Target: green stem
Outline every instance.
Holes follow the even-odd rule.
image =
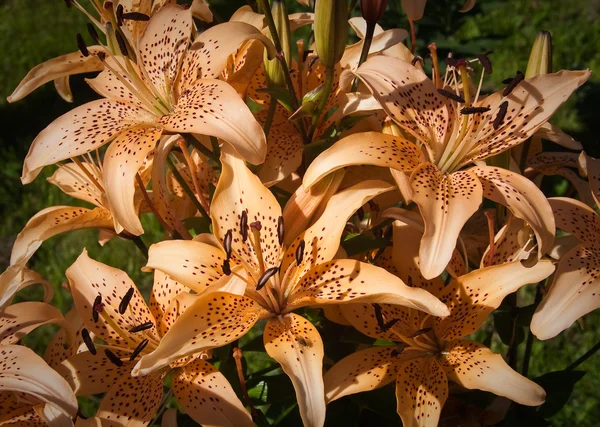
[[[565,370],[570,371],[574,370],[576,368],[592,356],[599,350],[600,350],[600,341],[599,341],[589,350],[583,355],[565,369]]]
[[[131,240],[138,248],[147,260],[148,258],[148,249],[144,242],[143,241],[140,236],[132,236]]]
[[[207,157],[215,162],[220,166],[220,159],[212,151],[207,148],[191,134],[181,134],[185,141],[203,154]]]
[[[366,32],[365,36],[363,40],[363,45],[360,58],[357,67],[364,63],[368,56],[376,25],[376,22],[367,22]],[[359,79],[355,77],[352,87],[351,92],[355,92],[357,89],[359,83]]]
[[[198,200],[196,196],[190,188],[185,180],[181,175],[177,168],[172,161],[170,157],[166,158],[168,166],[171,170],[175,178],[182,187],[184,191],[192,201],[199,212],[206,218],[211,218]]]
[[[326,70],[324,87],[320,97],[318,106],[312,119],[311,126],[308,135],[307,140],[311,143],[318,123],[321,115],[325,106],[330,93],[333,87],[334,79],[334,68],[327,68]]]
[[[267,115],[264,126],[264,130],[265,136],[268,141],[268,137],[270,129],[274,116],[275,111],[277,106],[277,101],[272,95],[270,98],[270,103],[268,108]]]
[[[525,350],[522,368],[522,375],[527,377],[534,339],[533,333],[529,329],[528,333]],[[543,282],[541,282],[537,285],[534,303],[536,306],[541,302],[542,298],[542,294]]]

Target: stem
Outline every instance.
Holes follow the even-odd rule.
[[[360,58],[357,67],[358,67],[365,62],[368,56],[376,24],[375,22],[369,22],[368,20],[367,24],[365,36],[363,40],[363,44]],[[359,83],[359,79],[355,78],[350,92],[355,92],[357,89]]]
[[[181,135],[187,143],[192,145],[196,149],[207,157],[215,162],[220,166],[220,159],[212,151],[207,148],[191,134],[181,134]]]
[[[173,394],[173,388],[172,388],[164,395],[163,399],[160,404],[158,411],[157,411],[155,416],[152,420],[148,425],[151,426],[155,424],[162,415],[165,410],[166,410],[166,406],[169,402]]]
[[[592,356],[599,350],[600,350],[600,341],[599,341],[589,350],[583,355],[565,369],[565,370],[570,371],[574,370],[576,368]]]
[[[243,368],[242,364],[243,354],[241,348],[236,346],[233,350],[233,357],[235,361],[236,367],[237,372],[244,399],[246,402],[246,404],[250,409],[253,421],[257,424],[262,426],[264,425],[268,426],[269,424],[265,418],[261,411],[257,410],[253,405],[250,397],[247,390],[246,383],[244,376]]]
[[[525,169],[527,162],[528,153],[531,145],[531,138],[524,143],[522,147],[521,156],[519,164],[519,167],[521,174],[524,174]]]
[[[275,111],[277,106],[277,101],[272,95],[270,98],[270,103],[268,108],[267,115],[264,126],[264,130],[265,136],[268,141],[268,137],[270,129],[274,116]]]
[[[409,22],[411,35],[411,53],[413,54],[415,53],[416,45],[416,32],[415,25],[414,21],[409,18]]]
[[[308,141],[312,141],[315,131],[321,115],[328,99],[331,91],[333,87],[334,79],[334,68],[327,68],[325,78],[325,85],[314,116],[313,116],[310,129],[308,135]]]
[[[175,178],[182,187],[184,191],[192,201],[199,212],[206,218],[210,218],[208,214],[193,192],[189,187],[187,183],[175,166],[170,157],[167,157],[166,159],[168,167],[170,168]]]
[[[148,258],[148,249],[147,247],[143,241],[140,236],[132,236],[130,240],[135,244],[142,253],[147,260]]]
[[[203,197],[197,175],[196,165],[194,161],[191,157],[186,144],[184,140],[180,139],[178,143],[183,155],[189,170],[190,176],[192,180],[197,197],[204,210],[207,211],[209,210],[209,206],[207,200]]]
[[[522,375],[527,377],[534,339],[534,335],[532,333],[529,329],[526,344],[525,351],[522,368]],[[540,303],[542,299],[542,292],[543,282],[539,282],[537,286],[536,291],[534,302],[536,305]]]

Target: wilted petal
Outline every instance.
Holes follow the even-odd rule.
[[[250,298],[226,293],[217,292],[202,296],[179,317],[168,332],[164,335],[155,351],[142,357],[132,372],[135,375],[144,375],[157,370],[184,356],[225,345],[241,337],[249,330],[264,312],[262,308]]]
[[[481,344],[467,340],[457,340],[446,345],[444,357],[438,360],[450,379],[468,389],[477,389],[490,392],[510,399],[520,404],[530,406],[538,406],[545,402],[546,393],[540,386],[513,370],[503,359],[501,355],[495,354],[488,348]]]
[[[42,302],[30,301],[11,305],[0,311],[0,345],[11,344],[15,344],[24,336],[38,327],[47,324],[54,324],[62,326],[67,324],[61,312],[54,306]],[[69,341],[73,341],[74,336],[71,336]]]
[[[264,342],[266,353],[280,363],[283,370],[291,379],[294,387],[303,424],[310,427],[318,427],[323,425],[325,418],[325,403],[322,364],[324,353],[322,340],[317,330],[308,320],[294,313],[289,313],[269,320],[264,330]]]
[[[411,186],[413,190],[413,200],[419,207],[424,223],[425,228],[419,251],[421,274],[428,280],[441,274],[450,260],[454,251],[459,234],[467,220],[477,211],[482,201],[483,192],[481,183],[475,174],[469,171],[459,171],[446,176],[434,165],[430,163],[424,163],[413,172],[410,178]]]
[[[575,199],[560,197],[548,199],[554,215],[556,223],[556,227],[571,234],[580,240],[591,245],[595,245],[600,234],[600,216],[591,208],[585,204]]]
[[[174,394],[180,404],[192,419],[203,426],[210,427],[223,427],[254,426],[252,419],[236,395],[226,378],[211,364],[201,359],[196,359],[189,364],[176,371],[172,381]]]
[[[102,183],[102,173],[99,167],[89,162],[81,162],[81,164],[87,172],[82,171],[78,165],[74,163],[68,163],[60,165],[51,177],[47,179],[51,184],[55,185],[59,188],[66,194],[77,199],[86,201],[93,204],[98,207],[103,207],[102,197],[103,191],[97,184]],[[93,181],[89,175],[95,179]]]
[[[596,246],[584,244],[576,247],[563,256],[557,267],[557,273],[548,293],[534,314],[531,324],[531,330],[538,339],[544,340],[552,338],[567,328],[578,319],[588,313],[600,307],[600,249]]]

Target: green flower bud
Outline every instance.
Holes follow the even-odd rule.
[[[272,13],[274,22],[280,39],[284,57],[287,63],[290,64],[291,58],[291,33],[289,20],[287,10],[283,0],[274,0],[272,3]],[[270,60],[266,51],[264,52],[264,65],[267,82],[270,87],[281,87],[285,85],[286,80],[280,60],[276,57]],[[272,40],[269,32],[268,37]]]
[[[347,8],[347,0],[316,0],[314,30],[317,54],[321,62],[325,67],[330,68],[334,67],[340,60],[344,52],[348,35]]]
[[[547,74],[552,72],[552,38],[550,32],[546,31],[541,31],[537,36],[531,51],[525,75],[526,78],[530,78],[539,75]]]
[[[388,0],[361,0],[361,13],[366,22],[375,23],[381,19],[386,9],[388,4]]]

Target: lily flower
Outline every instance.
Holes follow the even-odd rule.
[[[448,380],[467,388],[488,391],[524,405],[535,406],[544,403],[545,393],[541,387],[510,368],[500,355],[494,354],[487,346],[463,338],[478,330],[492,311],[498,307],[506,295],[515,291],[524,285],[542,280],[554,271],[551,261],[542,260],[531,268],[526,268],[519,261],[480,269],[459,277],[446,286],[440,277],[428,280],[421,275],[418,263],[418,245],[422,233],[410,225],[394,221],[393,247],[387,249],[379,262],[415,288],[428,290],[447,305],[451,315],[444,318],[435,318],[424,313],[395,306],[367,304],[341,306],[344,318],[361,332],[373,338],[395,341],[393,345],[377,346],[358,351],[337,362],[324,376],[327,402],[331,402],[344,396],[381,387],[396,381],[397,411],[405,426],[437,426],[442,408],[448,396]]]
[[[165,241],[151,246],[147,268],[161,270],[175,280],[200,294],[195,302],[174,323],[153,352],[144,356],[134,368],[134,375],[151,375],[179,358],[230,343],[246,334],[259,319],[268,319],[263,333],[266,352],[276,360],[291,379],[295,389],[303,422],[308,426],[320,426],[324,423],[325,411],[322,376],[323,343],[317,329],[307,320],[293,311],[306,306],[325,306],[361,302],[379,302],[408,306],[438,316],[447,315],[446,306],[425,291],[408,287],[399,279],[379,267],[349,259],[334,259],[347,219],[369,199],[394,187],[384,182],[367,181],[334,195],[317,221],[293,240],[291,244],[286,244],[286,229],[280,206],[274,196],[232,151],[225,146],[221,156],[223,169],[211,206],[211,216],[217,244],[197,241]],[[219,280],[230,280],[228,292],[205,292],[212,286],[216,286]]]
[[[89,350],[70,356],[55,369],[69,382],[77,395],[106,393],[95,417],[116,422],[130,422],[147,423],[152,419],[162,400],[164,376],[172,372],[172,385],[174,394],[189,416],[197,422],[209,426],[253,426],[250,416],[223,375],[219,372],[199,353],[179,359],[148,376],[132,377],[130,371],[140,357],[153,351],[181,313],[186,309],[190,295],[179,285],[160,272],[156,272],[150,309],[146,304],[142,296],[126,273],[90,259],[85,250],[66,273],[75,305],[85,328],[81,333]],[[97,344],[90,334],[102,340],[105,344]]]
[[[554,237],[554,224],[550,209],[542,192],[529,179],[505,169],[483,165],[481,161],[522,143],[540,128],[573,91],[589,78],[591,71],[562,71],[526,79],[519,75],[503,90],[485,97],[470,93],[471,84],[466,61],[458,61],[455,67],[449,67],[444,85],[438,74],[436,86],[421,70],[402,60],[384,56],[375,56],[364,63],[354,74],[346,73],[347,85],[356,74],[401,131],[415,140],[417,146],[403,137],[372,133],[348,136],[320,155],[307,170],[303,184],[308,187],[328,173],[346,166],[368,164],[382,166],[410,174],[408,182],[412,191],[412,199],[419,207],[425,223],[425,231],[420,247],[420,264],[424,277],[430,279],[442,273],[450,258],[460,232],[465,223],[478,209],[483,197],[505,205],[518,217],[527,221],[535,231],[539,244],[539,257],[551,247]]]
[[[118,176],[120,185],[107,187],[107,198],[114,209],[119,209],[119,201],[127,198],[121,189],[133,186],[136,173],[163,133],[192,133],[216,136],[233,145],[248,161],[257,164],[263,162],[266,149],[264,133],[246,105],[231,86],[216,78],[221,72],[231,52],[245,39],[259,39],[270,47],[270,41],[251,25],[240,23],[228,23],[216,26],[200,34],[190,46],[193,23],[191,12],[176,5],[166,5],[152,17],[131,57],[125,42],[120,44],[121,56],[111,56],[108,50],[101,55],[106,68],[99,76],[89,82],[92,88],[106,98],[87,103],[61,116],[40,133],[34,141],[25,160],[22,181],[29,184],[44,166],[90,152],[111,141],[104,158],[104,172],[106,177]],[[137,223],[124,225],[135,236],[144,232],[138,219]]]
[[[77,413],[78,404],[75,395],[67,382],[40,357],[27,347],[16,345],[0,345],[0,425],[49,425],[53,427],[73,425],[73,419]]]

